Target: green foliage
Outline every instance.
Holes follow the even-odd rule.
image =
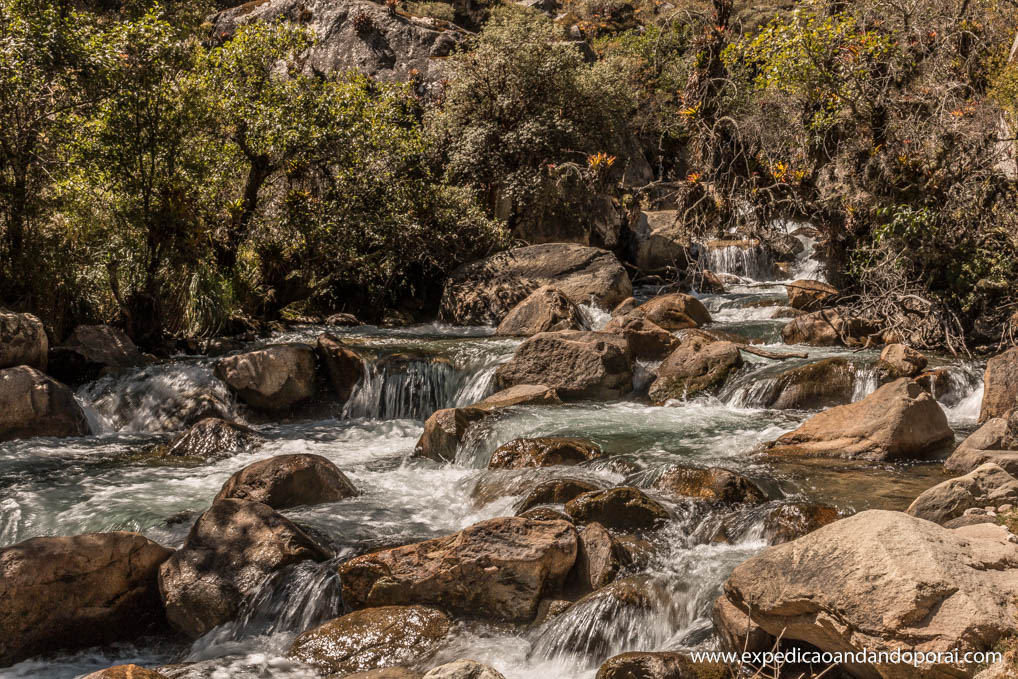
[[[455,18],[455,10],[452,4],[443,2],[409,2],[406,7],[406,11],[410,14],[414,16],[428,17],[449,22],[453,22]]]

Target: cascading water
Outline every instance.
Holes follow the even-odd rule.
[[[757,281],[772,280],[774,273],[774,265],[766,249],[758,240],[728,242],[730,241],[710,242],[700,246],[701,255],[700,260],[702,267],[718,274],[725,274]]]

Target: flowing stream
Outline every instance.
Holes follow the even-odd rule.
[[[427,416],[437,408],[470,404],[492,393],[494,369],[509,358],[520,341],[493,337],[491,329],[429,325],[402,329],[306,327],[272,340],[311,342],[323,329],[339,334],[368,358],[367,375],[346,405],[318,404],[307,418],[266,423],[237,403],[212,373],[212,359],[186,356],[124,376],[99,380],[78,390],[96,434],[80,439],[34,439],[0,444],[0,547],[38,536],[117,530],[139,531],[168,547],[180,547],[191,524],[231,474],[251,462],[282,453],[315,453],[331,459],[363,493],[336,503],[283,511],[288,517],[329,537],[340,559],[374,548],[417,541],[451,533],[486,518],[509,515],[530,485],[510,482],[484,467],[495,447],[519,436],[574,435],[595,440],[611,457],[579,468],[529,470],[528,482],[567,474],[646,487],[667,465],[722,466],[749,476],[777,499],[763,506],[716,508],[681,504],[648,489],[679,518],[650,536],[654,554],[636,574],[654,595],[639,605],[609,597],[593,597],[536,628],[462,623],[434,663],[466,656],[490,664],[510,679],[590,679],[607,656],[629,650],[687,650],[712,645],[710,609],[730,569],[764,548],[763,515],[780,504],[793,501],[829,503],[845,514],[872,507],[902,509],[922,490],[946,478],[939,464],[911,465],[773,462],[754,454],[760,444],[796,427],[814,411],[768,410],[765,397],[778,372],[826,357],[843,356],[855,367],[854,400],[876,389],[875,352],[808,347],[809,358],[778,361],[746,355],[746,365],[719,394],[652,408],[637,394],[619,402],[517,407],[500,412],[472,430],[452,464],[409,459]],[[168,676],[194,679],[315,678],[312,670],[284,658],[294,635],[342,612],[334,563],[297,565],[268,579],[248,601],[240,617],[191,644],[157,639],[30,660],[0,671],[2,677],[72,678],[113,664],[134,662],[151,667],[182,662]],[[760,341],[773,352],[804,351],[779,342],[787,299],[781,282],[753,280],[753,274],[772,270],[757,252],[723,252],[711,256],[716,271],[741,277],[725,294],[702,296],[720,329]],[[154,457],[148,452],[196,417],[211,415],[247,421],[269,439],[257,450],[198,466]],[[948,388],[940,399],[959,438],[974,429],[982,390],[980,365],[931,356],[931,366],[946,368]],[[608,321],[605,311],[587,306],[583,316],[592,328]],[[644,391],[654,365],[639,365],[634,380]],[[795,266],[795,273],[819,271],[807,253]],[[713,539],[721,524],[729,526],[727,543]]]

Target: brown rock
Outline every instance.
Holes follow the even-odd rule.
[[[0,668],[33,656],[62,649],[79,648],[131,639],[146,633],[161,630],[164,624],[157,583],[157,569],[173,552],[136,533],[112,532],[63,537],[37,537],[0,550]]]
[[[335,502],[358,494],[352,483],[332,462],[323,456],[310,454],[291,454],[274,456],[248,465],[230,477],[216,496],[213,502],[228,499],[246,500],[263,503],[277,510],[298,506]]]
[[[990,462],[999,466],[1012,475],[1018,474],[1018,442],[1013,440],[1018,432],[1018,426],[1013,426],[1007,418],[990,418],[980,428],[964,440],[945,462],[944,466],[948,471],[958,474],[965,474],[974,470],[981,465]]]
[[[540,385],[519,384],[500,391],[476,403],[471,407],[488,410],[519,405],[558,405],[562,403],[555,389]]]
[[[814,409],[846,404],[852,401],[855,383],[855,368],[844,358],[834,357],[787,370],[779,374],[760,405],[777,409]]]
[[[556,510],[549,507],[536,507],[516,514],[521,518],[536,521],[564,521],[572,524],[572,518],[562,512]]]
[[[42,322],[34,315],[8,312],[0,310],[0,369],[21,366],[27,366],[46,371],[49,343]]]
[[[87,435],[91,432],[86,417],[70,389],[33,368],[26,365],[0,370],[0,441],[46,436],[66,437]]]
[[[745,476],[717,467],[708,468],[674,467],[663,474],[656,480],[653,487],[679,498],[694,498],[727,503],[758,503],[766,501],[766,494],[753,482]]]
[[[254,408],[271,411],[287,409],[312,396],[315,372],[314,353],[311,347],[301,344],[278,344],[242,354],[225,357],[216,363],[214,374],[229,386],[246,403]]]
[[[725,679],[732,675],[727,667],[719,663],[694,663],[691,657],[683,653],[667,652],[628,652],[611,657],[600,666],[595,679]]]
[[[723,594],[715,601],[712,611],[712,618],[715,632],[723,648],[730,651],[743,652],[765,652],[773,649],[775,639],[760,627],[744,612],[737,608]]]
[[[167,618],[174,627],[192,638],[197,638],[213,628],[235,617],[243,598],[259,586],[266,576],[286,566],[309,559],[320,561],[330,558],[330,553],[295,525],[265,504],[227,498],[217,502],[199,518],[192,528],[183,547],[159,568],[159,587],[166,609]]]
[[[834,507],[820,504],[798,502],[784,503],[767,514],[764,520],[763,538],[771,545],[781,544],[795,540],[837,520],[839,515]]]
[[[768,446],[771,454],[788,456],[833,457],[887,461],[910,459],[931,459],[953,440],[953,432],[948,425],[946,415],[934,399],[911,380],[903,378],[883,386],[859,402],[832,408],[815,415],[794,431],[783,435]]]
[[[785,286],[788,296],[790,306],[795,309],[810,311],[819,310],[832,297],[838,294],[838,290],[826,283],[814,280],[797,280]]]
[[[201,420],[174,438],[167,446],[164,455],[177,457],[198,458],[209,460],[214,460],[234,453],[250,451],[260,445],[265,439],[259,434],[246,426],[213,417]]]
[[[442,409],[434,412],[425,423],[424,430],[416,445],[413,457],[432,459],[439,462],[455,460],[457,450],[467,431],[472,424],[482,419],[487,415],[487,411],[472,407]]]
[[[503,675],[493,668],[468,659],[461,659],[432,669],[424,675],[424,679],[506,679]]]
[[[612,319],[605,328],[605,332],[614,332],[620,334],[626,340],[630,353],[634,359],[650,360],[661,360],[678,348],[680,341],[676,336],[650,321],[635,315],[631,315]]]
[[[683,340],[679,348],[672,352],[658,368],[657,377],[649,388],[649,398],[656,404],[662,404],[671,399],[690,397],[723,384],[731,372],[742,366],[743,362],[738,347],[730,342],[715,340],[698,336],[691,336]]]
[[[980,424],[993,417],[1006,417],[1011,410],[1018,404],[1018,347],[1012,347],[1006,351],[988,360],[984,375],[984,391],[979,419]]]
[[[496,335],[505,336],[530,336],[543,332],[551,332],[563,330],[582,330],[583,322],[578,307],[556,287],[545,285],[536,290],[509,311],[496,330]]]
[[[599,523],[612,530],[627,531],[649,529],[658,527],[670,518],[666,509],[637,488],[622,486],[600,491],[592,491],[578,496],[565,505],[566,512],[578,523]]]
[[[574,465],[587,461],[600,458],[605,455],[597,445],[585,439],[561,437],[539,437],[537,438],[519,438],[502,445],[493,452],[488,465],[489,469],[518,469],[559,465]]]
[[[599,486],[591,482],[579,479],[562,478],[545,481],[534,488],[520,503],[516,508],[519,515],[539,505],[548,504],[564,504],[582,493],[602,490]]]
[[[565,588],[572,596],[581,596],[610,584],[618,575],[622,567],[624,552],[609,532],[599,523],[594,522],[582,527],[578,532],[578,549],[575,563],[566,580]]]
[[[669,331],[700,327],[711,322],[710,314],[700,301],[693,296],[682,293],[673,293],[656,297],[644,303],[635,309],[633,313]]]
[[[545,384],[557,390],[558,395],[565,401],[591,399],[611,400],[623,396],[632,390],[632,377],[631,356],[625,340],[611,333],[566,331],[554,333],[541,333],[526,340],[518,349],[510,361],[497,367],[496,382],[500,389],[522,384]]]
[[[641,212],[631,230],[632,236],[630,247],[632,260],[640,271],[646,273],[658,271],[671,267],[680,270],[685,270],[691,260],[689,249],[690,242],[679,221],[677,209]]]
[[[83,325],[76,327],[68,339],[58,346],[51,349],[49,353],[49,374],[69,384],[79,384],[93,380],[105,374],[120,370],[145,364],[149,361],[138,349],[131,339],[121,330],[107,325]]]
[[[610,314],[613,319],[623,316],[636,309],[639,305],[635,298],[631,297],[628,297],[613,308]]]
[[[420,663],[433,656],[450,632],[451,622],[443,612],[434,607],[415,606],[386,606],[357,611],[332,620],[303,633],[295,639],[288,653],[289,657],[312,666],[321,673],[337,673],[343,676],[356,672],[372,670],[388,666]]]
[[[782,328],[781,334],[783,342],[787,344],[802,344],[814,346],[839,346],[845,344],[851,346],[862,344],[864,339],[879,330],[874,323],[860,319],[847,316],[837,309],[824,309],[798,315]]]
[[[976,507],[996,506],[1018,503],[1018,480],[996,464],[986,463],[965,475],[948,480],[936,485],[920,494],[906,510],[908,514],[941,524],[960,516],[968,509]]]
[[[82,679],[168,679],[164,675],[152,670],[146,669],[134,664],[127,664],[110,667],[87,675]]]
[[[576,558],[577,538],[575,529],[569,523],[532,521],[515,517],[493,519],[478,523],[450,536],[357,557],[340,565],[343,600],[354,608],[400,604],[433,604],[447,610],[485,619],[525,622],[534,619],[540,599],[558,590]]]
[[[553,285],[577,305],[593,301],[603,308],[611,308],[632,294],[631,282],[624,269],[612,253],[596,248],[564,243],[547,243],[515,248],[463,266],[452,273],[446,281],[440,311],[443,320],[462,325],[499,324],[509,311],[536,289],[545,285]]]
[[[880,357],[880,363],[891,379],[902,377],[916,377],[926,368],[927,360],[923,354],[903,344],[889,344],[882,351]]]
[[[337,337],[328,333],[322,333],[316,340],[316,351],[325,365],[333,390],[339,402],[344,403],[349,399],[355,387],[363,378],[365,373],[364,362],[358,353],[346,345]]]

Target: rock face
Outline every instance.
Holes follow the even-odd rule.
[[[345,403],[350,397],[355,387],[363,378],[365,370],[362,358],[352,349],[348,347],[338,338],[328,333],[324,333],[317,338],[316,349],[326,368],[335,395],[340,403]]]
[[[338,4],[324,0],[301,1],[293,0],[269,0],[261,3],[249,3],[223,11],[214,17],[212,35],[219,39],[229,39],[240,25],[255,21],[268,22],[287,20],[303,24],[321,38],[307,53],[306,69],[310,73],[346,72],[356,70],[379,80],[408,80],[414,70],[428,81],[442,78],[440,68],[441,60],[434,58],[447,56],[462,38],[463,33],[453,28],[442,28],[437,21],[391,14],[382,5],[358,1]]]
[[[254,408],[269,411],[285,410],[312,396],[315,372],[314,353],[311,347],[301,344],[280,344],[253,351],[224,358],[216,363],[215,375],[229,386],[246,403]]]
[[[424,675],[424,679],[506,679],[503,675],[493,668],[468,659],[462,659],[433,668]]]
[[[800,310],[813,311],[820,309],[828,299],[838,294],[837,289],[824,282],[813,280],[797,280],[785,286],[788,296],[789,304],[792,308]]]
[[[583,322],[578,307],[558,289],[552,286],[546,285],[537,289],[512,309],[499,324],[495,334],[502,336],[531,336],[541,332],[550,332],[562,330],[579,330],[583,328]]]
[[[560,521],[544,522],[512,517],[487,520],[469,527],[454,535],[356,557],[340,565],[343,600],[354,608],[404,604],[427,604],[439,606],[446,610],[486,619],[525,622],[533,620],[540,600],[558,590],[576,560],[577,536],[572,524]]]
[[[157,584],[157,570],[172,552],[136,533],[114,532],[62,537],[39,537],[0,550],[0,668],[32,656],[61,649],[78,648],[130,639],[162,628],[164,622]]]
[[[941,524],[960,516],[968,509],[975,507],[997,506],[1018,503],[1018,480],[996,464],[985,463],[966,475],[948,480],[936,485],[919,495],[906,511],[911,515]]]
[[[330,621],[297,636],[287,656],[312,666],[321,673],[345,676],[351,673],[404,664],[415,664],[426,660],[434,654],[450,631],[451,623],[448,617],[439,609],[423,606],[386,606],[357,611]]]
[[[83,325],[75,328],[69,338],[49,352],[49,374],[69,384],[79,384],[96,379],[102,375],[114,371],[145,364],[149,361],[137,348],[133,342],[122,330],[106,325]]]
[[[12,313],[0,310],[0,369],[24,365],[46,371],[49,344],[43,325],[35,315]]]
[[[82,679],[168,679],[163,674],[132,664],[119,665],[108,668],[87,675]]]
[[[832,346],[861,344],[863,338],[877,330],[874,325],[861,319],[846,317],[838,309],[824,309],[797,316],[782,328],[781,334],[783,342],[790,344],[802,344],[814,346]]]
[[[501,446],[494,451],[489,461],[488,468],[495,469],[518,469],[559,465],[574,465],[587,461],[603,457],[603,453],[597,445],[585,439],[561,437],[518,438]]]
[[[611,308],[632,294],[632,286],[628,276],[618,260],[609,251],[573,244],[550,243],[515,248],[466,265],[453,272],[446,281],[441,304],[442,320],[462,325],[498,324],[512,308],[541,286],[553,285],[575,304],[594,302],[604,308]]]
[[[642,272],[647,273],[662,270],[670,267],[680,270],[685,270],[691,260],[688,247],[690,242],[683,234],[678,220],[679,212],[675,210],[661,210],[663,211],[641,212],[635,224],[631,229],[632,233],[630,252],[631,259]]]
[[[768,390],[760,405],[776,409],[813,409],[845,404],[851,402],[855,384],[855,368],[844,358],[834,357],[787,370],[779,374]]]
[[[321,561],[330,557],[330,553],[295,525],[263,503],[227,499],[218,501],[195,522],[183,547],[159,568],[159,587],[166,609],[167,620],[177,629],[192,638],[197,638],[216,626],[231,619],[236,615],[243,598],[257,587],[266,576],[288,565],[309,559]]]
[[[710,314],[700,301],[693,296],[682,293],[674,293],[656,297],[637,307],[632,314],[650,321],[665,330],[672,331],[701,327],[711,322]]]
[[[987,650],[1018,629],[1017,587],[1018,545],[999,539],[971,537],[898,512],[869,510],[831,524],[793,542],[774,547],[738,566],[724,586],[724,596],[770,635],[805,642],[823,651],[885,651],[906,650],[937,652]],[[844,670],[861,679],[904,679],[917,676],[917,670],[908,664],[878,662],[846,666]],[[974,676],[976,666],[933,665],[922,669],[921,676],[942,679]],[[838,568],[837,586],[832,586],[831,565]],[[722,636],[738,638],[737,631]]]
[[[216,496],[214,502],[225,499],[236,499],[263,503],[277,510],[302,505],[311,505],[338,501],[358,494],[352,483],[330,460],[319,455],[307,454],[290,454],[276,456],[248,465],[230,477]]]
[[[679,498],[694,498],[727,503],[758,503],[767,500],[766,495],[754,482],[742,475],[717,467],[708,468],[674,467],[663,474],[654,482],[654,488],[668,493]]]
[[[796,430],[783,435],[768,446],[771,453],[786,456],[837,457],[883,461],[932,458],[953,440],[953,432],[948,425],[946,416],[935,400],[912,381],[903,378],[883,386],[859,402],[832,408],[812,417]]]
[[[880,357],[880,364],[892,379],[902,377],[916,377],[926,368],[927,360],[923,354],[903,344],[889,344],[882,351]]]
[[[0,441],[45,436],[67,437],[87,435],[91,432],[86,417],[70,389],[33,368],[26,365],[0,370]]]
[[[670,399],[690,397],[723,384],[731,372],[742,366],[743,362],[738,348],[735,344],[725,341],[715,341],[710,338],[693,335],[683,340],[678,349],[671,353],[658,368],[657,377],[650,387],[649,396],[653,403],[661,404]]]
[[[622,486],[609,489],[590,492],[579,495],[565,505],[566,512],[577,523],[591,523],[596,522],[612,530],[623,531],[644,530],[658,527],[670,518],[666,509],[657,502],[635,487]]]
[[[706,677],[722,679],[730,675],[726,668],[719,664],[694,663],[688,655],[676,652],[628,652],[610,658],[601,665],[594,679],[700,679]]]
[[[260,434],[245,426],[217,418],[204,418],[177,436],[169,443],[164,454],[169,456],[195,458],[210,460],[221,458],[234,453],[251,450],[261,444],[265,440]]]
[[[566,331],[555,333],[541,333],[530,338],[519,347],[510,361],[498,367],[496,371],[496,384],[501,388],[522,384],[544,384],[555,389],[562,400],[612,400],[625,395],[632,390],[632,360],[625,340],[611,333]]]
[[[650,321],[636,316],[623,316],[609,322],[605,328],[605,332],[612,332],[620,334],[625,340],[629,348],[633,360],[660,360],[666,357],[679,346],[680,342],[676,336]]]
[[[1004,417],[1018,404],[1018,347],[1014,347],[988,360],[984,376],[984,393],[981,406],[979,421],[984,422],[991,418]]]
[[[988,462],[996,464],[1012,475],[1018,474],[1018,418],[1013,415],[1010,419],[994,418],[988,420],[975,432],[965,439],[944,463],[946,469],[954,473],[965,474]]]

